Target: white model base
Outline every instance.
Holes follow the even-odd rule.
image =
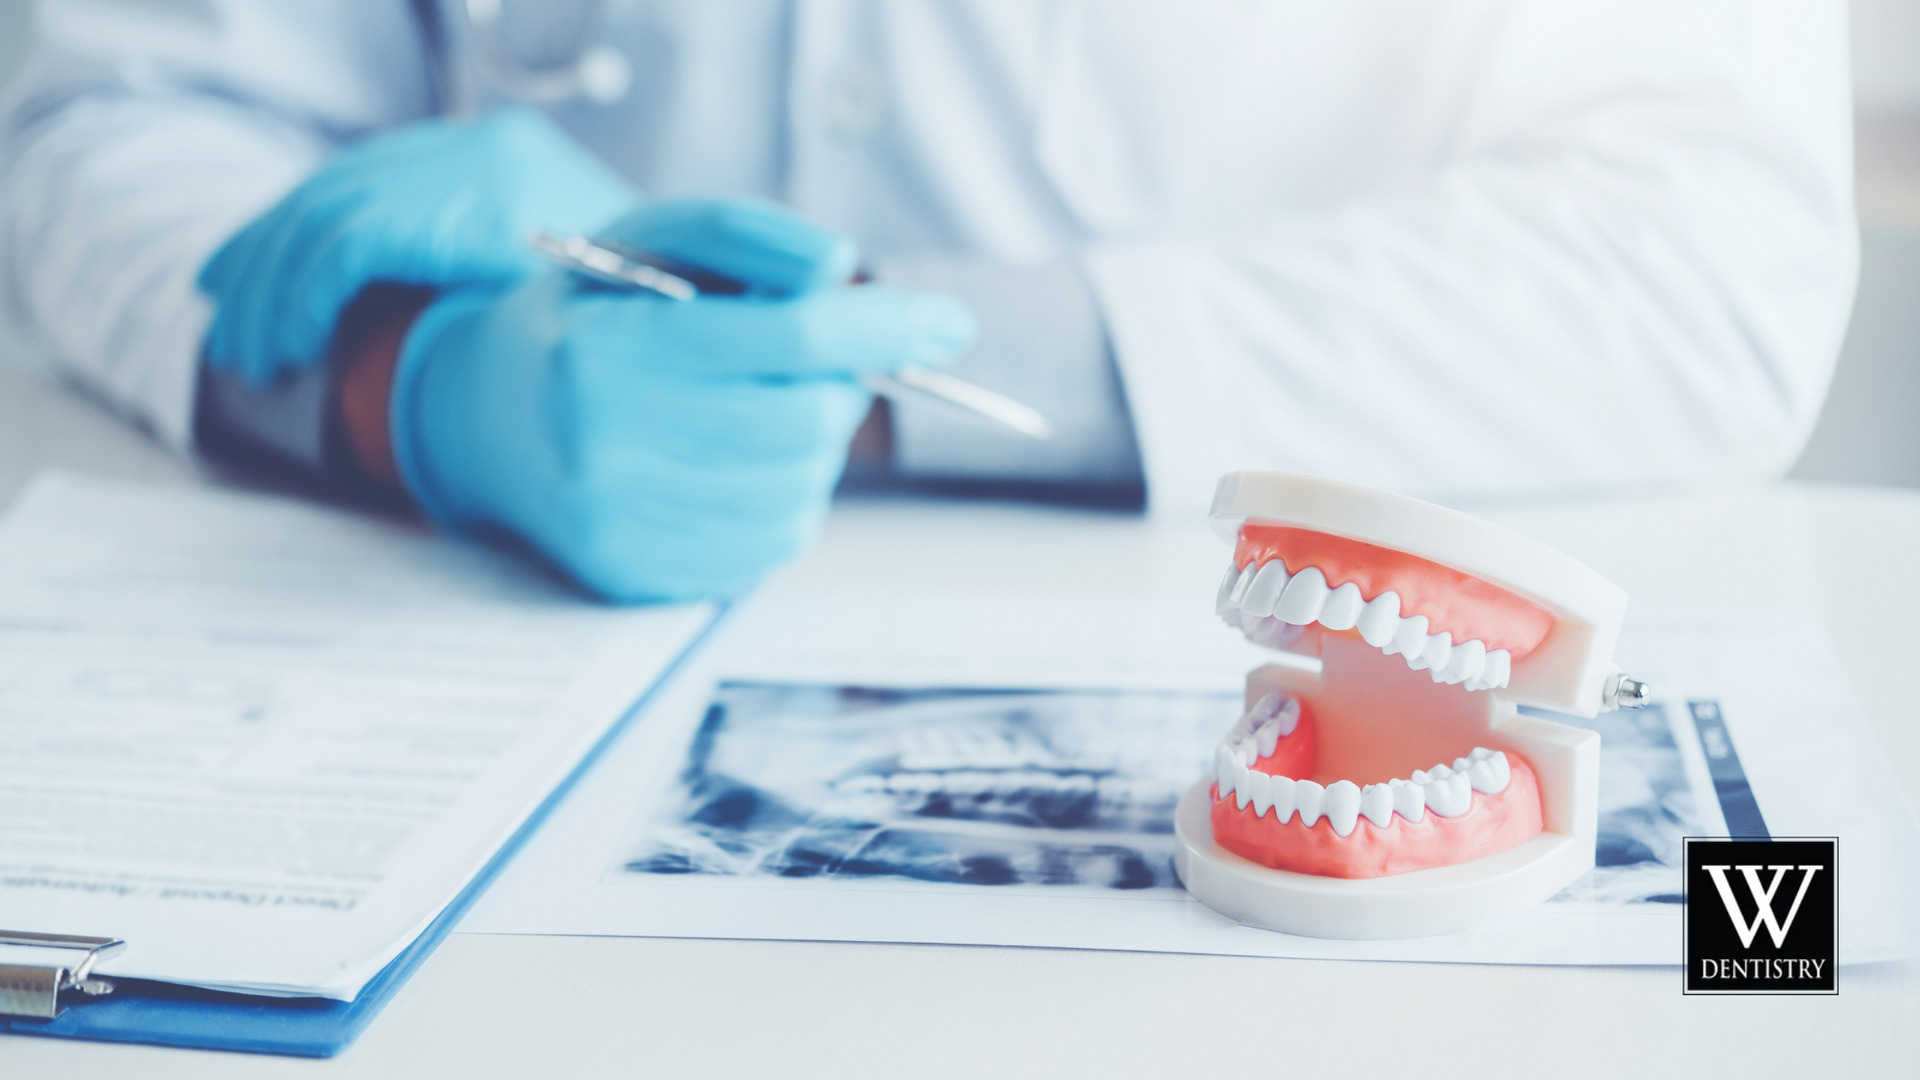
[[[1465,863],[1369,879],[1332,878],[1267,868],[1216,846],[1211,829],[1211,780],[1202,780],[1189,789],[1178,805],[1175,818],[1177,873],[1188,892],[1211,908],[1242,924],[1302,936],[1345,939],[1383,939],[1431,936],[1488,925],[1531,908],[1553,896],[1594,866],[1594,841],[1548,832],[1517,848]]]

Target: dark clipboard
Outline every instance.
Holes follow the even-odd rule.
[[[106,976],[115,984],[112,994],[88,1000],[74,993],[61,997],[66,1010],[52,1020],[0,1015],[0,1032],[53,1037],[330,1058],[350,1045],[395,995],[601,755],[661,693],[723,621],[729,609],[723,606],[677,655],[428,927],[364,986],[352,1002],[310,997],[284,998],[243,995],[153,981]]]

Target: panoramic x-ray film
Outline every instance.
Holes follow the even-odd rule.
[[[886,876],[974,885],[1080,885],[1124,889],[1177,886],[1171,868],[1173,808],[1238,710],[1232,694],[907,690],[733,683],[721,687],[692,744],[684,770],[626,867],[640,873],[761,874],[792,878]]]
[[[1241,710],[1233,694],[876,688],[739,682],[721,685],[690,746],[683,769],[621,865],[638,874],[763,876],[793,879],[893,878],[977,886],[1073,886],[1125,890],[1179,887],[1172,866],[1172,816],[1179,797],[1206,769],[1214,745]],[[1600,865],[1562,896],[1585,903],[1679,903],[1681,837],[1706,832],[1668,711],[1657,707],[1637,713],[1609,713],[1587,723],[1603,730]]]
[[[1691,730],[1676,734],[1669,705],[1657,702],[1643,709],[1607,711],[1588,721],[1551,713],[1554,719],[1598,730],[1602,736],[1599,831],[1595,869],[1566,888],[1556,900],[1581,902],[1683,904],[1682,838],[1718,832],[1716,819],[1709,805],[1712,794],[1698,795],[1690,781],[1678,739],[1691,736]]]

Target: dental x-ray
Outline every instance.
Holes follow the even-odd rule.
[[[735,682],[721,685],[691,744],[685,765],[622,866],[639,874],[762,876],[795,879],[895,878],[966,885],[1080,886],[1114,889],[1178,888],[1172,865],[1172,816],[1180,794],[1204,772],[1214,745],[1241,710],[1233,694],[876,688]],[[1599,868],[1562,895],[1583,902],[1678,903],[1680,836],[1704,832],[1666,710],[1655,708],[1586,721],[1604,734]]]

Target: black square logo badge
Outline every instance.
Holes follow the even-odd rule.
[[[1721,840],[1685,838],[1685,994],[1831,994],[1835,992],[1837,840],[1833,838],[1787,838],[1768,840]]]

